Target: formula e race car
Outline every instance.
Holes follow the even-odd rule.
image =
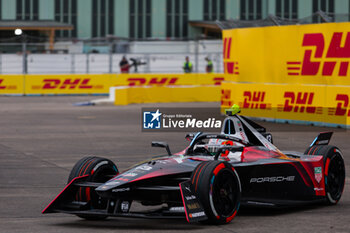
[[[236,215],[240,205],[268,207],[280,207],[318,202],[322,203],[335,204],[340,200],[343,190],[345,181],[345,168],[342,153],[337,147],[328,145],[332,132],[320,133],[304,153],[294,152],[282,152],[272,144],[272,136],[261,126],[247,118],[231,112],[223,122],[222,132],[218,134],[206,133],[187,134],[186,138],[191,142],[184,151],[172,154],[167,144],[163,142],[152,142],[152,146],[166,148],[167,155],[154,157],[131,168],[121,173],[113,162],[105,158],[93,157],[86,157],[77,162],[70,173],[67,186],[63,190],[41,213],[64,213],[73,214],[85,219],[94,220],[104,219],[110,217],[177,218],[186,218],[188,222],[208,222],[214,224],[221,224],[230,222]],[[130,206],[137,201],[136,207]]]

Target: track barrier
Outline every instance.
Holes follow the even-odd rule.
[[[115,105],[124,105],[142,103],[159,103],[182,102],[217,102],[220,98],[220,86],[211,85],[211,86],[190,86],[150,86],[128,87],[113,87],[115,102],[114,100]]]
[[[227,82],[222,85],[222,94],[221,101],[223,109],[235,103],[240,105],[243,109],[244,114],[255,117],[268,118],[279,120],[294,121],[323,125],[342,126],[349,126],[350,108],[349,104],[350,90],[350,73],[349,69],[350,55],[350,23],[334,23],[251,28],[224,30],[223,35],[223,49],[225,73]]]
[[[225,80],[225,75],[221,74],[74,74],[40,75],[0,75],[0,95],[50,95],[73,94],[109,94],[109,88],[115,86],[128,86],[132,87],[143,86],[168,86],[191,85],[220,85],[221,82]],[[220,97],[216,100],[219,101]]]

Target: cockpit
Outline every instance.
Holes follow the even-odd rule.
[[[186,152],[186,154],[199,154],[213,156],[217,158],[222,157],[226,157],[231,160],[241,161],[241,155],[244,147],[251,146],[261,146],[274,151],[279,151],[272,143],[272,138],[271,134],[267,133],[265,128],[242,116],[234,115],[232,116],[228,116],[224,121],[220,134],[210,134],[198,133],[194,135],[191,135],[191,143]]]

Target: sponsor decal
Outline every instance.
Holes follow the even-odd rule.
[[[127,188],[123,188],[113,189],[112,192],[123,192],[130,191],[130,189],[128,186]]]
[[[191,218],[202,217],[206,216],[204,212],[205,211],[200,211],[202,212],[198,212],[189,214],[190,219]]]
[[[169,211],[174,212],[184,212],[184,207],[171,207],[169,210]]]
[[[193,200],[197,198],[193,195],[189,196],[185,196],[186,200]],[[189,189],[189,191],[190,191],[190,190]]]
[[[227,37],[223,39],[224,44],[223,47],[224,68],[224,73],[232,74],[234,75],[238,75],[239,73],[239,68],[238,61],[232,61],[230,60],[231,56],[231,47],[232,39],[231,37]]]
[[[221,85],[221,82],[226,80],[225,79],[224,77],[214,77],[213,79],[214,85]]]
[[[328,111],[328,115],[343,116],[345,116],[350,117],[350,109],[347,109],[350,107],[349,102],[349,96],[346,94],[337,94],[335,99],[337,103],[336,107],[334,108],[329,108]]]
[[[100,189],[105,190],[109,188],[109,185],[108,187],[109,183],[108,185],[104,185],[100,187]]]
[[[106,185],[111,186],[120,184],[120,182],[118,181],[112,180],[114,181],[111,181],[107,183],[106,184]]]
[[[120,208],[123,213],[127,213],[128,212],[130,207],[130,203],[127,201],[123,201],[120,206]]]
[[[127,81],[129,86],[139,86],[146,85],[153,86],[151,85],[161,86],[172,85],[176,85],[177,81],[178,81],[178,77],[161,77],[159,78],[155,77],[150,79],[142,78],[128,78]]]
[[[152,167],[151,167],[147,165],[143,165],[138,167],[137,166],[136,170],[140,170],[147,171],[152,170]]]
[[[137,173],[131,172],[129,173],[122,174],[122,176],[129,177],[133,177],[139,175]]]
[[[272,105],[271,103],[265,103],[265,98],[266,92],[264,91],[244,91],[243,96],[244,96],[244,100],[243,103],[240,103],[238,104],[244,108],[259,109],[270,110]]]
[[[183,163],[183,158],[173,158],[178,164]]]
[[[156,160],[157,163],[163,164],[167,164],[170,162],[167,160]],[[174,158],[175,160],[180,158]]]
[[[273,135],[269,134],[264,137],[267,139],[271,144],[272,142],[272,136]]]
[[[1,85],[4,80],[2,79],[0,79],[0,89],[6,89],[6,86],[2,85]]]
[[[314,169],[315,179],[319,184],[322,179],[322,167],[316,167]]]
[[[190,210],[196,209],[200,208],[200,204],[199,206],[198,202],[193,202],[195,203],[187,204],[187,208]],[[185,195],[186,200],[195,200],[196,198],[195,196],[187,197]]]
[[[272,177],[264,177],[252,178],[250,179],[250,183],[266,183],[283,182],[293,182],[295,180],[295,176],[276,176]]]
[[[0,79],[0,90],[3,89],[9,89],[13,90],[17,89],[17,86],[15,85],[4,85],[3,83],[4,79]]]
[[[286,91],[283,96],[285,100],[284,104],[278,104],[277,107],[277,111],[282,112],[294,112],[316,114],[322,114],[323,110],[324,109],[320,106],[315,106],[313,105],[313,101],[315,94],[314,92],[296,92]]]
[[[94,86],[89,83],[91,80],[88,78],[80,79],[82,78],[78,78],[72,79],[68,78],[66,79],[44,79],[43,81],[43,85],[36,86],[32,86],[32,89],[93,89],[91,88],[99,89],[103,89],[103,85],[96,85]]]
[[[128,179],[120,177],[116,179],[122,181],[123,181],[127,182],[128,180]]]
[[[348,72],[349,61],[350,55],[350,32],[342,33],[344,32],[334,32],[330,41],[326,41],[323,33],[308,33],[304,34],[302,43],[302,47],[305,47],[304,56],[302,61],[287,61],[287,74],[290,76],[296,76],[300,75],[305,76],[315,76],[319,74],[323,76],[332,76],[335,71],[338,76],[347,76]]]
[[[174,76],[170,75],[167,77],[162,76],[154,77],[132,77],[132,75],[130,75],[131,77],[126,79],[126,85],[131,86],[164,86],[181,85],[181,79],[184,76]],[[220,85],[223,80],[224,82],[225,78],[224,76],[216,76],[211,78],[212,80],[212,84],[216,85]],[[187,78],[185,77],[184,77],[185,80]]]
[[[221,92],[221,105],[223,106],[227,106],[231,107],[233,104],[233,103],[231,99],[231,90],[229,89],[222,89]]]
[[[318,141],[314,144],[318,144],[316,145],[321,144],[321,145],[324,144],[322,145],[327,144],[329,143],[329,140],[321,140],[319,141]]]

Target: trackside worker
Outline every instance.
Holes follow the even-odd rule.
[[[213,63],[209,57],[206,57],[205,60],[207,61],[206,70],[207,73],[212,73],[213,71]]]
[[[129,73],[130,66],[125,56],[123,56],[123,57],[119,64],[121,73]]]
[[[186,60],[183,67],[184,73],[191,73],[192,71],[192,64],[189,60],[189,58],[187,55],[185,59]]]

